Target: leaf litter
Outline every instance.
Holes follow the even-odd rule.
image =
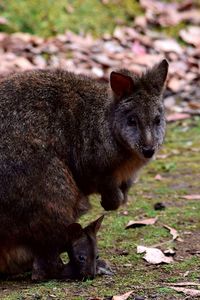
[[[144,253],[146,254],[142,257],[149,263],[152,264],[159,264],[164,263],[168,264],[173,262],[173,258],[169,256],[166,256],[161,250],[157,248],[141,246],[137,246],[137,253],[140,254]]]
[[[158,219],[157,217],[153,218],[150,218],[136,221],[130,220],[126,226],[125,229],[134,228],[148,225],[152,225],[156,223]]]

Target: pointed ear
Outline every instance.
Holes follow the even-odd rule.
[[[132,92],[133,88],[134,85],[133,80],[130,76],[126,75],[116,72],[112,72],[110,76],[110,82],[111,88],[115,95],[119,98],[124,97],[122,96],[128,95]]]
[[[95,221],[91,223],[86,227],[84,228],[84,232],[85,231],[90,235],[96,236],[97,233],[100,228],[102,222],[104,217],[104,215],[103,215]]]
[[[71,240],[75,240],[79,238],[80,238],[83,233],[83,229],[79,223],[74,223],[70,224],[67,228],[67,231],[69,235],[70,239]]]
[[[152,78],[157,85],[160,90],[163,88],[167,75],[168,71],[168,67],[169,65],[166,59],[163,60],[157,65],[153,68],[152,72],[153,74],[152,73]]]

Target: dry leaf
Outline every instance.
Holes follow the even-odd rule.
[[[200,286],[200,283],[194,282],[182,282],[178,283],[167,283],[168,285],[173,286],[181,286],[179,287],[184,286]]]
[[[117,295],[112,297],[112,300],[125,300],[129,298],[129,296],[133,293],[133,289],[132,291],[130,291],[126,293],[121,295]]]
[[[157,174],[154,178],[154,179],[159,181],[163,180],[163,177],[159,174]]]
[[[189,195],[185,195],[181,197],[187,200],[200,200],[200,194],[193,194]]]
[[[163,227],[169,230],[171,235],[172,235],[174,241],[175,240],[179,237],[179,235],[176,229],[173,228],[169,226],[164,224]]]
[[[173,256],[177,253],[172,249],[171,248],[166,250],[165,249],[164,254],[167,256]]]
[[[142,253],[146,252],[146,253],[143,258],[148,262],[151,264],[157,264],[166,263],[168,264],[173,262],[173,258],[171,257],[165,256],[163,252],[160,249],[148,247],[142,246],[137,246],[137,253]]]
[[[0,16],[0,25],[7,25],[8,24],[8,20],[4,17]]]
[[[200,109],[200,102],[194,101],[190,101],[188,105],[189,105],[190,108],[195,109]]]
[[[177,92],[181,90],[182,90],[185,85],[185,80],[181,80],[178,78],[173,76],[173,78],[172,76],[168,82],[168,88],[172,90],[172,91],[176,93]]]
[[[183,113],[173,113],[175,114],[171,114],[167,116],[167,121],[170,122],[182,120],[187,119],[191,117],[189,114]]]
[[[191,26],[191,27],[184,29],[183,28],[180,32],[180,37],[186,42],[190,44],[193,44],[195,46],[199,46],[200,44],[200,27],[198,26]]]
[[[157,40],[154,42],[154,46],[156,50],[160,51],[169,52],[174,52],[180,54],[178,55],[182,54],[183,50],[180,46],[176,40],[172,39],[164,39],[162,40]]]
[[[187,277],[189,275],[190,271],[186,271],[183,275],[183,277]]]
[[[190,289],[179,287],[174,287],[170,286],[170,288],[178,292],[180,292],[184,293],[184,295],[192,296],[195,297],[200,296],[200,290],[194,289]]]
[[[158,218],[156,217],[154,218],[150,218],[141,220],[135,221],[130,220],[128,223],[125,228],[128,229],[128,228],[132,228],[139,227],[147,225],[151,225],[155,224]]]

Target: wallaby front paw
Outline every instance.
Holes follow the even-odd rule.
[[[132,185],[132,179],[129,179],[129,180],[122,182],[121,186],[120,187],[121,192],[122,191],[124,199],[123,197],[123,204],[126,204],[128,200],[128,192],[130,188]]]
[[[119,189],[118,189],[112,194],[102,195],[101,202],[102,207],[107,211],[111,210],[115,210],[119,208],[119,206],[123,203],[124,197],[124,196],[121,190]]]
[[[97,262],[96,271],[97,275],[108,275],[112,276],[114,273],[111,268],[108,262],[104,260],[98,259]]]

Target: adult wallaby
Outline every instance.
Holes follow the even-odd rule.
[[[110,80],[110,85],[82,75],[76,75],[60,69],[50,70],[34,70],[9,76],[0,82],[0,218],[1,222],[0,231],[0,243],[11,249],[16,242],[28,245],[41,269],[49,260],[54,261],[57,256],[66,246],[66,229],[69,224],[76,222],[80,215],[89,209],[88,195],[92,193],[101,193],[101,205],[107,210],[114,210],[126,201],[127,192],[138,171],[148,163],[163,141],[165,130],[164,106],[162,98],[163,89],[168,69],[168,62],[164,60],[141,76],[137,76],[127,70],[121,70],[111,73]]]

